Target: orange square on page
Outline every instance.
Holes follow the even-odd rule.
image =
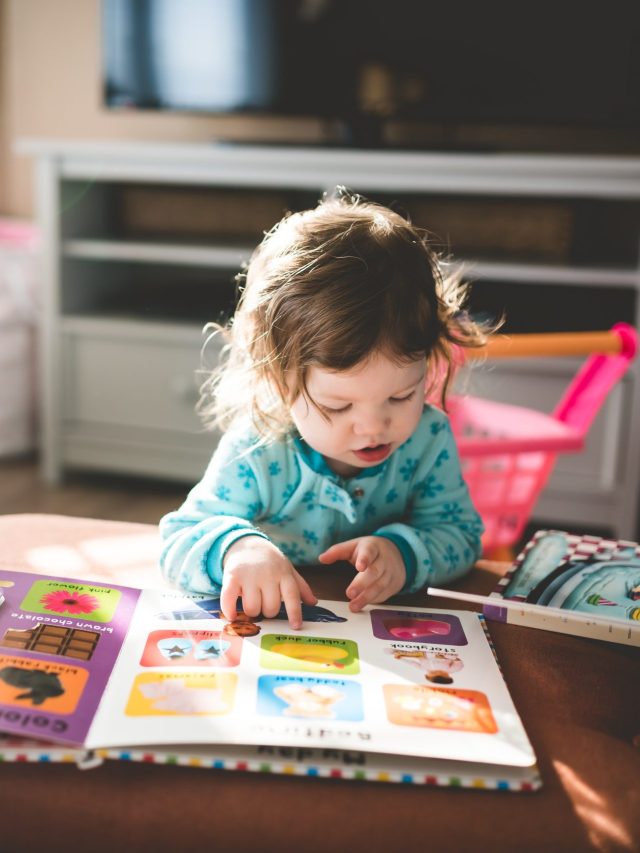
[[[74,712],[85,687],[89,674],[83,667],[58,663],[53,663],[16,656],[0,656],[0,704],[15,706],[59,714],[69,714]]]
[[[487,697],[479,691],[450,688],[440,688],[418,685],[388,685],[383,686],[387,716],[390,722],[397,725],[454,730],[492,734],[497,732],[497,726]]]

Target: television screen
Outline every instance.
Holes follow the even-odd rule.
[[[104,97],[108,107],[287,116],[313,116],[356,122],[364,118],[418,122],[534,122],[634,128],[640,127],[640,3],[612,0],[606,4],[575,2],[464,2],[436,0],[103,0]]]

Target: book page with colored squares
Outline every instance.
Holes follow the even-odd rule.
[[[86,741],[90,748],[169,744],[242,744],[345,749],[526,767],[536,760],[476,613],[376,605],[352,615],[346,603],[326,601],[305,609],[303,630],[292,632],[285,617],[229,626],[220,611],[218,599],[166,591],[143,591],[122,651]]]
[[[125,637],[140,591],[124,587],[2,570],[0,574],[0,588],[5,599],[0,612],[0,731],[19,736],[40,738],[59,743],[80,745],[84,742]]]

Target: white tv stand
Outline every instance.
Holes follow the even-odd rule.
[[[627,227],[640,233],[640,158],[453,154],[234,145],[107,143],[23,140],[17,150],[37,158],[37,208],[43,248],[43,287],[41,389],[43,474],[52,483],[68,468],[117,471],[193,482],[200,476],[217,438],[203,431],[194,412],[203,324],[211,318],[207,303],[221,275],[228,282],[256,243],[228,239],[144,238],[123,232],[116,210],[127,188],[175,188],[205,194],[225,190],[290,193],[311,204],[338,183],[374,198],[383,195],[404,202],[417,197],[561,200],[570,206],[615,204]],[[560,458],[557,469],[537,508],[536,516],[557,526],[602,527],[621,537],[637,537],[640,460],[640,366],[638,362],[614,393],[592,429],[584,455]],[[501,282],[513,289],[514,300],[534,283],[553,307],[555,290],[573,288],[576,311],[587,295],[606,308],[610,294],[624,303],[626,315],[615,317],[638,325],[640,275],[637,251],[619,263],[538,263],[486,258],[472,266],[477,289],[485,282]],[[501,363],[478,373],[471,391],[549,411],[568,382],[577,364],[548,360]],[[456,234],[450,234],[452,249],[456,251]],[[585,319],[585,327],[593,328],[593,317]]]

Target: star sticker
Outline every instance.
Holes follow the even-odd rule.
[[[181,646],[177,644],[172,647],[166,650],[169,657],[181,657],[185,655],[186,649]]]

